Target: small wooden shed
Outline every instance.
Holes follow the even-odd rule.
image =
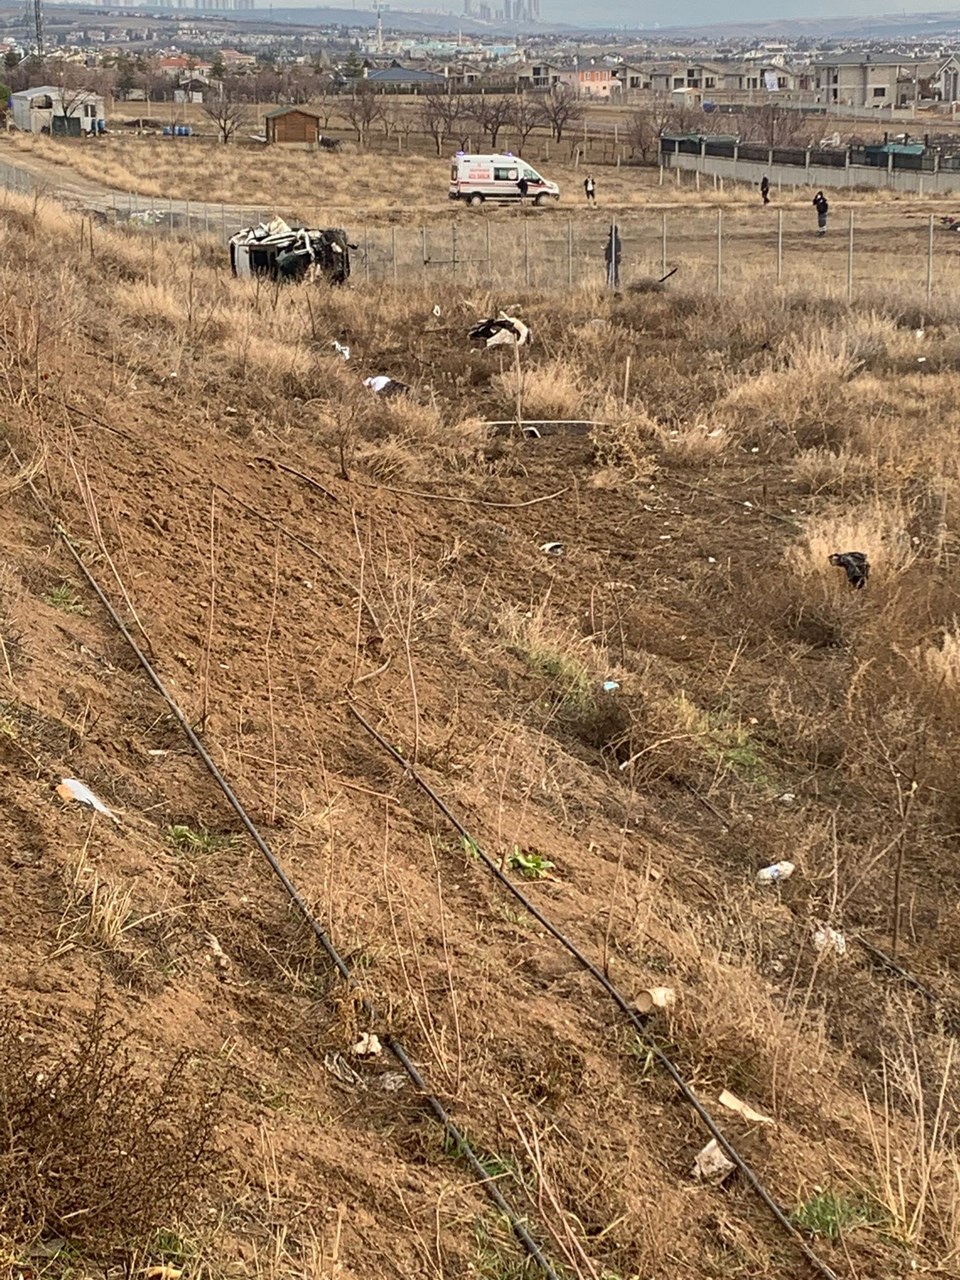
[[[305,149],[315,149],[319,146],[320,130],[319,113],[308,105],[292,105],[279,108],[265,115],[266,140],[268,144],[278,144]]]

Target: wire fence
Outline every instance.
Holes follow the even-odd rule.
[[[952,295],[960,281],[960,234],[930,214],[884,206],[847,206],[831,212],[825,234],[819,234],[815,211],[807,205],[710,207],[709,202],[608,212],[601,207],[451,208],[429,225],[351,225],[335,209],[291,210],[149,198],[126,192],[84,194],[80,189],[52,186],[21,166],[0,162],[0,184],[13,191],[55,199],[109,224],[154,237],[209,236],[223,244],[237,231],[279,215],[296,225],[343,226],[356,249],[353,266],[354,280],[403,285],[457,280],[503,290],[570,290],[611,285],[606,252],[614,222],[622,252],[617,283],[621,288],[646,287],[673,272],[671,284],[687,291],[720,295],[772,288],[839,298],[878,294],[904,296],[918,302]]]

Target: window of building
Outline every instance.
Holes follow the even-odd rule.
[[[882,87],[873,87],[872,94],[874,98],[882,98],[886,96],[886,88]]]

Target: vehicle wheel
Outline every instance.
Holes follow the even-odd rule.
[[[537,206],[541,206],[545,203],[546,197],[543,193],[537,195],[534,199],[534,204]]]
[[[483,195],[476,193],[471,195],[468,201],[469,205],[473,207],[480,207],[483,203]]]

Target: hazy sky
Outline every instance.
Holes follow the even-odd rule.
[[[832,17],[902,13],[960,12],[960,3],[946,4],[931,0],[900,0],[899,4],[884,0],[751,0],[728,0],[721,4],[713,0],[618,0],[598,0],[585,7],[581,0],[541,0],[541,15],[544,20],[599,23],[608,22],[633,26],[642,22],[646,28],[658,22],[663,26],[745,20],[828,16]]]

